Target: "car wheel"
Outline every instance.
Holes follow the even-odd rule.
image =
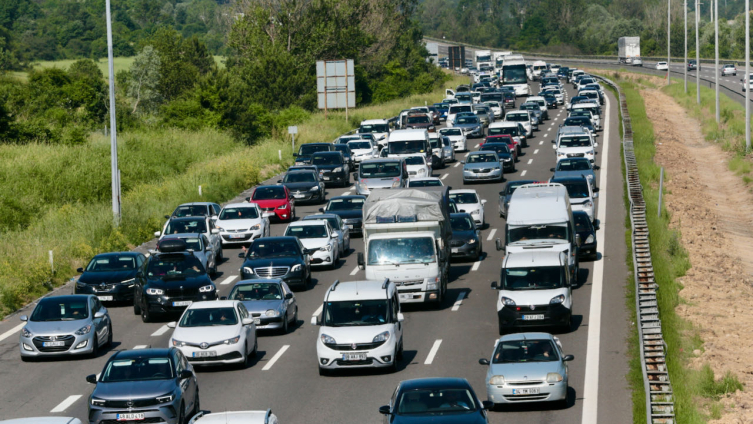
[[[92,341],[92,350],[91,355],[90,353],[91,358],[97,358],[99,354],[99,342],[98,337],[95,333],[93,340]]]
[[[571,316],[568,321],[568,323],[562,325],[560,329],[563,332],[568,333],[571,331],[572,325],[572,316]]]
[[[243,352],[244,354],[244,359],[245,360],[240,363],[239,364],[239,368],[242,369],[246,369],[250,367],[250,352],[248,352],[247,346],[247,342],[245,343]]]
[[[404,348],[402,338],[401,338],[400,342],[399,349],[396,354],[396,358],[398,361],[402,361],[403,360]]]
[[[258,352],[258,339],[255,337],[254,347],[252,351],[251,353],[250,351],[250,356],[255,358],[257,356]]]
[[[390,373],[397,373],[398,371],[398,364],[397,353],[393,359],[392,363],[389,368],[388,367]],[[397,352],[397,345],[395,351]]]
[[[134,295],[133,307],[133,311],[134,315],[140,315],[141,313],[141,308],[139,302],[137,301],[135,296]]]
[[[305,281],[305,288],[309,288],[312,282],[311,279],[311,273],[309,269],[309,271]]]
[[[177,424],[185,424],[184,411],[185,407],[183,403],[181,403],[178,413],[178,417],[176,421]]]
[[[481,245],[481,241],[479,239],[479,244],[478,251],[476,255],[476,261],[479,261],[481,257],[483,254],[483,249]]]
[[[194,407],[192,411],[191,418],[196,415],[201,411],[200,406],[200,399],[199,395],[198,386],[197,389],[196,394],[194,402]]]
[[[280,329],[281,334],[288,334],[289,330],[289,324],[287,318],[283,318],[283,324],[281,330]]]
[[[223,261],[224,257],[224,253],[222,247],[220,247],[220,248],[217,255],[216,254],[215,264],[215,268],[217,264],[217,263],[221,263]]]
[[[149,310],[148,306],[146,305],[142,305],[141,308],[141,314],[142,322],[147,323],[152,321],[153,319],[153,315]]]
[[[217,265],[216,260],[212,268],[211,268],[209,273],[212,278],[216,277],[217,271]]]
[[[319,375],[322,376],[328,376],[330,374],[329,370],[325,369],[321,367],[319,367]]]
[[[294,326],[297,325],[298,321],[298,308],[297,305],[294,314],[294,316],[292,322]]]
[[[502,336],[506,334],[507,330],[503,325],[500,319],[498,322],[498,332],[500,336]]]
[[[111,325],[108,325],[108,338],[106,346],[109,347],[111,347],[113,342],[113,338],[112,327]]]

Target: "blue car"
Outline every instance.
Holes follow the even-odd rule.
[[[564,158],[558,161],[556,167],[550,169],[551,172],[554,172],[552,178],[578,177],[583,176],[588,179],[591,186],[594,191],[597,191],[595,180],[595,175],[594,170],[599,170],[600,167],[591,163],[590,159],[583,157],[577,157],[573,158]]]
[[[442,424],[447,423],[482,424],[488,424],[487,409],[493,408],[493,403],[480,400],[467,380],[460,378],[423,378],[403,381],[399,383],[388,405],[381,406],[378,411],[385,416],[385,422],[390,424],[409,423],[413,424],[426,423]]]

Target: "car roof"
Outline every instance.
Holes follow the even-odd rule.
[[[508,253],[505,258],[504,265],[505,268],[521,268],[543,266],[558,266],[561,264],[560,259],[560,254],[563,252],[552,250],[542,249],[540,250],[527,250],[520,253]]]
[[[136,257],[142,255],[141,253],[134,251],[125,251],[121,252],[111,252],[101,253],[94,256],[96,258],[101,258],[119,256],[129,256]]]
[[[565,187],[560,184],[552,183],[534,183],[529,187],[516,189],[511,198],[507,221],[508,225],[533,225],[541,223],[568,222],[570,209],[569,202],[569,196]]]
[[[205,302],[194,302],[190,305],[189,305],[188,309],[198,309],[221,308],[223,307],[227,308],[234,307],[241,301],[235,300],[215,300],[217,301]]]
[[[357,280],[359,281],[339,282],[333,283],[328,290],[324,301],[338,301],[355,300],[378,299],[388,299],[394,293],[395,287],[394,283],[389,283],[385,288],[385,281],[367,280]]]
[[[40,299],[39,303],[51,301],[57,301],[61,300],[64,301],[83,300],[88,298],[94,295],[78,294],[71,294],[73,295],[68,295],[50,296]]]
[[[254,240],[254,243],[258,241],[270,242],[271,243],[285,241],[297,241],[297,237],[293,236],[277,236],[275,237],[265,237]]]
[[[234,286],[245,285],[257,284],[262,283],[270,283],[281,284],[282,280],[278,278],[271,278],[267,279],[253,279],[241,280],[237,282]]]
[[[242,203],[231,203],[224,206],[223,209],[230,208],[247,208],[251,207],[258,208],[258,204],[254,202],[246,202]]]
[[[579,176],[575,176],[559,177],[550,179],[550,182],[553,183],[565,184],[568,183],[587,183],[588,181],[583,174]]]
[[[422,181],[433,181],[437,180],[441,181],[441,179],[437,177],[422,177],[418,178],[411,178],[410,180],[411,182]]]
[[[421,378],[402,381],[400,384],[402,390],[425,389],[440,388],[444,389],[451,388],[467,388],[471,386],[465,378],[441,377],[431,377],[429,378]]]
[[[311,220],[307,220],[303,221],[303,220],[292,222],[288,225],[289,227],[308,226],[315,226],[326,225],[327,221],[323,219],[309,219]]]
[[[272,415],[271,410],[265,411],[229,411],[214,413],[203,415],[192,421],[197,424],[263,424],[268,423],[269,417]]]
[[[179,205],[178,208],[184,206],[197,206],[195,205],[202,206],[207,206],[215,204],[212,202],[191,202],[189,203],[184,203]]]
[[[133,358],[156,357],[170,357],[171,348],[145,348],[143,349],[137,349],[120,351],[111,357],[111,359],[126,359]]]
[[[476,190],[474,189],[455,189],[453,190],[449,190],[449,194],[452,195],[450,194],[471,193],[478,194]]]
[[[548,333],[540,332],[523,332],[521,333],[514,333],[505,335],[499,338],[499,341],[529,340],[546,339],[554,339],[554,336]]]
[[[339,196],[331,197],[330,200],[337,199],[356,199],[354,198],[366,199],[366,196],[360,195],[342,195],[344,196]]]
[[[388,124],[388,121],[383,119],[372,119],[368,120],[365,120],[361,122],[361,125],[378,124]]]

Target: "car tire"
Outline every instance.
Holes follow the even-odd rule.
[[[254,358],[256,358],[258,354],[258,338],[255,337],[254,347],[252,351],[249,355]]]
[[[209,273],[212,278],[216,277],[217,273],[217,263],[215,259],[215,263],[214,263],[212,268],[211,268]]]
[[[142,322],[147,323],[153,321],[153,315],[149,310],[148,306],[144,305],[142,305],[140,309],[141,309],[141,314]]]
[[[483,248],[481,242],[481,240],[479,240],[479,246],[478,251],[476,257],[475,256],[476,261],[479,261],[481,258],[483,254]]]
[[[329,376],[330,374],[329,370],[325,369],[321,367],[318,367],[320,377],[321,376]]]
[[[181,403],[178,413],[178,417],[176,421],[176,424],[185,424],[185,422],[184,411],[185,407],[183,403]]]
[[[283,321],[282,327],[280,331],[280,333],[284,335],[289,333],[289,323],[287,319],[287,317],[284,317],[282,321]]]
[[[568,323],[561,325],[560,330],[561,331],[564,333],[570,333],[572,328],[572,316],[570,316],[568,322]]]
[[[197,386],[196,393],[196,394],[194,402],[194,407],[190,418],[192,418],[196,415],[201,412],[200,405],[200,400],[198,387]]]
[[[311,278],[311,274],[310,269],[309,271],[304,284],[305,284],[305,288],[308,289],[311,285],[312,281]]]
[[[106,344],[107,348],[112,347],[113,339],[112,326],[110,325],[108,325],[108,339]]]
[[[502,336],[506,334],[507,332],[508,331],[506,327],[504,327],[501,321],[502,320],[498,320],[498,332],[500,336]]]
[[[251,355],[247,348],[247,342],[245,343],[243,352],[244,354],[244,360],[238,364],[239,369],[246,369],[250,367],[250,359]]]
[[[217,255],[216,254],[215,263],[215,267],[216,269],[217,264],[222,262],[224,258],[224,253],[222,248],[221,246]]]
[[[396,348],[396,354],[394,358],[393,359],[392,364],[388,367],[389,372],[393,374],[398,372],[398,367],[397,350],[397,346]]]
[[[292,322],[293,325],[296,326],[298,322],[298,308],[297,305],[294,314],[294,316]]]
[[[92,341],[92,350],[90,356],[92,358],[97,358],[99,355],[99,342],[98,337],[95,333],[93,340]]]
[[[133,311],[134,315],[141,315],[141,307],[135,296],[134,295],[133,307]]]
[[[23,362],[28,363],[36,361],[34,357],[25,356],[21,356],[22,363]]]

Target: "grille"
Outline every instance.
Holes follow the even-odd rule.
[[[506,381],[505,384],[511,386],[527,386],[543,384],[545,382],[541,381],[530,381],[510,382]]]
[[[423,280],[421,279],[417,280],[409,280],[401,282],[395,282],[396,286],[407,286],[421,284],[423,283]]]
[[[178,289],[166,289],[166,296],[171,297],[178,297],[195,296],[199,294],[198,288],[185,288],[181,289],[177,288]]]
[[[415,171],[410,171],[409,174],[412,175],[417,175],[417,172]]]
[[[465,243],[461,240],[454,240],[452,241],[451,242],[451,247],[459,247],[463,245]]]
[[[340,359],[336,360],[337,365],[340,366],[355,366],[366,365],[370,365],[374,362],[372,358],[367,358],[366,360],[360,361],[343,361]]]
[[[283,276],[288,273],[289,267],[267,267],[263,268],[255,268],[254,273],[263,278],[273,278]]]
[[[482,169],[473,169],[473,172],[476,173],[486,173],[491,172],[491,169],[489,168],[487,168]]]
[[[571,154],[567,154],[567,157],[583,157],[586,155],[583,153],[575,153]]]
[[[533,305],[533,308],[531,308],[531,305],[519,305],[515,307],[520,309],[519,310],[518,312],[538,312],[542,313],[547,311],[549,306],[550,305]]]
[[[242,354],[238,351],[234,351],[226,354],[212,357],[194,357],[188,356],[187,358],[189,362],[209,362],[227,360],[237,359],[242,358]]]
[[[229,235],[222,235],[222,238],[227,241],[239,241],[248,240],[251,236],[251,234],[246,234],[241,237],[235,237],[231,238]]]
[[[106,284],[103,288],[101,284],[97,284],[95,285],[91,285],[93,291],[98,292],[108,292],[114,289],[117,285],[118,284]]]
[[[62,352],[66,351],[70,349],[76,337],[72,335],[65,335],[63,336],[37,336],[32,339],[33,343],[37,349],[41,352]],[[43,342],[49,342],[52,341],[64,341],[64,346],[47,347],[43,347]]]
[[[150,399],[146,399],[124,400],[105,400],[105,407],[112,408],[136,408],[152,406],[158,404],[157,400],[154,398]],[[127,404],[132,401],[132,406]]]
[[[505,399],[511,402],[522,401],[539,400],[543,400],[548,398],[550,394],[537,394],[535,395],[505,395]]]
[[[383,342],[371,343],[359,343],[355,344],[355,350],[351,344],[324,344],[329,348],[335,350],[342,351],[365,350],[369,350],[374,349],[384,344],[386,342],[382,341]]]
[[[261,208],[262,211],[266,212],[270,212],[274,211],[275,208],[273,207],[269,208]]]
[[[149,417],[151,418],[146,418],[142,420],[130,421],[106,420],[100,421],[100,424],[144,424],[161,423],[166,422],[162,418],[158,417]]]

